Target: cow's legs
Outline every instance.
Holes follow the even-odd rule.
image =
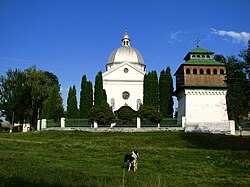
[[[128,171],[130,171],[131,167],[131,163],[129,163]]]
[[[134,171],[137,171],[137,162],[135,162],[134,169]]]

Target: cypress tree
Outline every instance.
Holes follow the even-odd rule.
[[[94,93],[94,105],[91,109],[89,113],[90,115],[90,119],[92,122],[95,121],[99,124],[97,125],[110,125],[111,122],[114,117],[114,115],[110,107],[107,102],[107,97],[106,92],[103,88],[103,83],[101,70],[96,76],[95,80]]]
[[[49,95],[48,99],[44,102],[44,111],[43,116],[47,119],[53,119],[58,120],[64,115],[63,102],[60,92],[60,90],[59,85],[57,85],[55,84],[52,88],[49,94]]]
[[[70,119],[77,119],[79,116],[79,112],[77,106],[76,90],[75,86],[72,87],[74,88],[70,87],[68,94],[67,103],[67,118]]]
[[[171,70],[170,67],[167,67],[166,71],[162,70],[160,75],[159,84],[159,93],[160,107],[160,111],[164,118],[165,117],[173,117],[173,106],[174,104],[172,96],[173,92],[173,82],[171,74]]]
[[[168,91],[167,84],[167,80],[166,71],[164,70],[162,70],[160,74],[159,83],[159,101],[160,111],[163,117],[167,117],[168,115],[168,106],[167,106],[168,101],[167,97],[168,98],[170,93]]]
[[[149,97],[150,99],[149,90],[150,92],[149,76],[150,72],[144,75],[143,93],[143,105],[144,105],[148,106],[150,102],[150,101]]]
[[[168,66],[166,70],[166,80],[167,86],[166,84],[167,90],[167,96],[166,94],[167,100],[167,117],[171,117],[172,119],[173,115],[173,106],[174,104],[172,94],[173,96],[173,89],[174,91],[173,84],[173,80],[171,74],[171,70],[169,66]]]
[[[87,80],[86,75],[83,75],[82,78],[81,86],[80,99],[80,116],[78,117],[83,118],[88,118],[88,114],[91,109],[93,105],[93,91],[92,82],[88,81]]]
[[[94,89],[95,89],[94,94],[94,105],[97,106],[108,106],[107,101],[107,97],[106,92],[103,88],[103,84],[102,73],[100,70],[96,76],[95,80],[95,84]]]
[[[157,109],[158,111],[159,107],[159,92],[158,79],[157,72],[155,71],[152,72],[152,77],[150,82],[151,82],[152,89],[151,94],[151,105]]]
[[[159,101],[158,96],[158,80],[156,71],[152,71],[147,74],[144,75],[144,79],[143,94],[143,104],[147,106],[152,106],[156,108],[158,110]]]

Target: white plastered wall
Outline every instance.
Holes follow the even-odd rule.
[[[107,101],[111,106],[111,99],[114,99],[114,106],[113,111],[117,110],[121,107],[126,105],[130,106],[133,110],[138,110],[137,100],[140,99],[142,103],[143,101],[143,81],[145,72],[141,70],[129,63],[124,63],[112,69],[111,69],[103,74],[103,86],[106,91],[107,97]],[[130,95],[128,99],[124,99],[121,94],[126,91],[126,92],[129,92]],[[124,69],[128,69],[128,73],[125,73]]]

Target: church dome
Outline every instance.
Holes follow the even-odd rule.
[[[130,38],[126,30],[124,36],[123,34],[122,42],[122,46],[113,50],[113,51],[110,55],[108,60],[107,69],[109,69],[108,67],[119,64],[125,62],[127,62],[145,67],[143,58],[140,52],[136,49],[131,47],[130,44]]]
[[[128,62],[133,63],[144,64],[144,61],[142,56],[140,52],[136,49],[129,46],[123,46],[121,47],[116,49],[111,53],[109,57],[108,64],[117,63]]]

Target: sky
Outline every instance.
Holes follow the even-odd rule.
[[[24,70],[34,65],[39,69],[54,73],[59,79],[61,86],[61,92],[65,107],[69,88],[75,84],[79,101],[80,86],[82,76],[86,75],[88,80],[94,83],[95,77],[99,71],[105,72],[110,53],[115,49],[121,46],[121,40],[127,26],[131,41],[131,46],[139,50],[143,56],[147,72],[155,70],[159,73],[169,65],[173,75],[182,62],[188,52],[196,48],[196,39],[200,39],[200,47],[225,56],[238,55],[241,50],[247,49],[247,42],[250,38],[250,29],[249,14],[250,0],[211,0],[207,1],[195,0],[128,0],[124,1],[116,0],[0,0],[0,76],[5,76],[9,69],[16,69]]]

